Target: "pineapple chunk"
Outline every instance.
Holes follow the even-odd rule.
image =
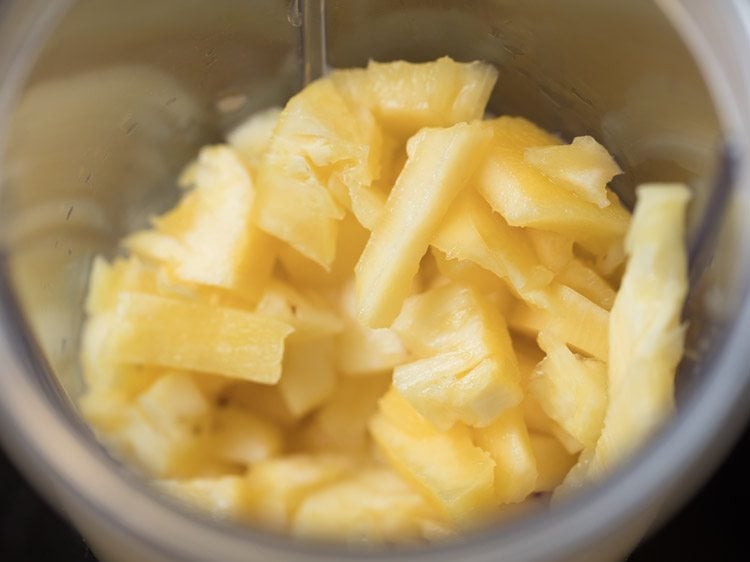
[[[339,380],[333,395],[315,414],[309,426],[305,429],[303,437],[305,445],[315,450],[349,450],[355,453],[364,449],[367,443],[367,424],[370,418],[377,411],[377,403],[390,386],[390,375],[372,375],[364,378],[343,378]]]
[[[328,270],[334,260],[338,225],[343,216],[348,197],[346,190],[370,185],[378,174],[380,132],[374,123],[356,117],[329,79],[321,79],[309,85],[289,101],[280,116],[258,174],[257,218],[259,226],[267,232],[286,242],[303,255]]]
[[[521,408],[506,409],[490,426],[474,430],[474,442],[491,456],[495,463],[494,475],[494,496],[497,503],[501,504],[522,502],[535,489],[538,472],[528,432],[523,417],[523,412]]]
[[[157,271],[152,267],[133,257],[127,259],[117,258],[110,265],[102,256],[97,256],[92,264],[87,295],[85,303],[85,311],[90,316],[111,311],[115,309],[119,292],[124,291],[136,291],[150,293],[157,293]]]
[[[479,190],[495,211],[501,214],[511,226],[533,227],[551,231],[570,237],[594,254],[601,253],[625,234],[629,221],[629,215],[612,192],[608,192],[609,205],[603,208],[581,199],[567,190],[555,184],[541,172],[525,161],[524,152],[527,148],[561,144],[557,139],[523,118],[501,117],[493,121],[494,142],[488,157],[478,171],[477,178]]]
[[[227,141],[253,173],[257,173],[265,153],[269,145],[276,125],[282,110],[278,107],[271,107],[264,110],[254,113],[246,120],[230,132],[227,137]]]
[[[189,434],[199,435],[207,429],[210,411],[210,406],[206,398],[188,373],[173,371],[163,375],[138,397],[137,402],[143,412],[156,429],[172,439],[177,440]]]
[[[660,425],[673,409],[674,383],[675,370],[683,352],[684,326],[680,324],[680,314],[687,291],[687,268],[684,244],[685,214],[691,194],[686,186],[679,184],[649,184],[638,187],[636,205],[631,228],[625,241],[629,259],[610,317],[609,404],[601,436],[597,443],[589,474],[597,478],[622,461]]]
[[[333,455],[291,455],[276,459],[272,459],[255,465],[250,471],[247,477],[247,489],[251,502],[248,506],[248,513],[258,525],[269,530],[280,531],[288,530],[298,508],[309,495],[341,479],[351,472],[354,467],[352,461],[345,456]]]
[[[338,368],[343,374],[353,376],[369,375],[392,370],[396,366],[405,362],[409,356],[400,338],[393,330],[386,328],[375,329],[364,326],[356,319],[355,304],[355,296],[353,283],[343,288],[341,295],[341,312],[344,322],[344,328],[338,336],[336,346],[338,350]]]
[[[292,534],[302,537],[343,540],[358,544],[371,542],[379,543],[412,541],[422,539],[423,523],[433,521],[443,523],[440,515],[424,498],[410,488],[398,475],[385,468],[369,468],[353,477],[315,492],[304,500],[297,511],[292,524]]]
[[[274,424],[284,430],[290,430],[294,428],[298,420],[289,410],[279,390],[278,385],[273,386],[234,379],[230,379],[233,383],[215,398],[217,409],[225,408],[234,408],[242,411],[251,412],[255,415]]]
[[[300,343],[335,335],[341,332],[344,324],[335,311],[317,294],[313,291],[299,292],[291,286],[282,282],[274,280],[269,284],[255,309],[254,313],[278,320],[294,328],[288,339],[289,342]]]
[[[278,455],[282,451],[284,443],[284,436],[280,428],[275,424],[257,415],[256,413],[227,404],[222,401],[220,406],[214,412],[208,441],[211,452],[218,460],[249,466]]]
[[[205,372],[270,384],[277,382],[281,374],[281,363],[285,338],[293,330],[290,326],[275,319],[239,310],[182,301],[138,293],[124,292],[119,294],[115,317],[105,343],[107,355],[122,363],[154,365]]]
[[[472,261],[461,259],[448,259],[445,253],[433,246],[431,250],[431,254],[435,261],[438,272],[447,279],[461,285],[472,287],[487,295],[496,295],[500,302],[509,304],[512,300],[512,295],[505,284],[495,275]]]
[[[278,384],[280,392],[290,412],[297,417],[304,416],[324,403],[334,391],[336,380],[334,339],[329,337],[301,342],[291,342],[287,345],[284,356],[282,376]]]
[[[534,490],[536,492],[551,492],[564,481],[566,476],[576,462],[576,456],[572,454],[554,437],[536,433],[530,433],[529,437],[538,472],[538,476]]]
[[[356,218],[348,214],[340,221],[339,230],[336,242],[336,252],[334,260],[330,267],[329,271],[304,256],[286,244],[281,244],[279,250],[278,257],[282,267],[292,283],[300,287],[320,288],[321,289],[338,287],[346,283],[351,278],[353,269],[369,237],[369,232],[358,223]]]
[[[221,519],[225,518],[242,519],[246,514],[248,504],[251,500],[248,494],[246,479],[240,476],[221,476],[212,478],[199,478],[179,480],[175,479],[160,480],[156,482],[157,487],[162,491],[210,514],[214,517]]]
[[[377,223],[355,269],[357,294],[357,316],[364,324],[374,328],[387,327],[397,316],[419,267],[420,261],[451,203],[462,189],[482,157],[492,135],[480,122],[470,124],[460,124],[447,129],[425,129],[410,139],[407,148],[409,157],[388,199],[383,213]]]
[[[175,209],[153,221],[159,232],[176,240],[181,249],[165,263],[172,274],[181,281],[217,287],[236,293],[249,300],[255,299],[269,278],[274,261],[273,240],[253,224],[252,220],[255,204],[255,189],[249,173],[237,155],[230,147],[219,145],[203,148],[187,180],[195,187],[184,196]]]
[[[573,249],[574,243],[574,239],[552,232],[530,228],[524,229],[538,257],[543,265],[550,270],[557,273],[565,267],[575,257]]]
[[[120,392],[108,390],[94,390],[89,388],[79,400],[79,407],[83,416],[96,430],[106,434],[116,433],[124,427],[128,420],[128,413],[131,406],[130,397]]]
[[[547,355],[537,368],[529,383],[529,393],[534,396],[547,415],[558,423],[566,433],[579,442],[582,448],[594,446],[599,436],[607,406],[607,369],[604,363],[594,359],[579,358],[571,352],[565,344],[554,336],[542,331],[538,338],[539,345]]]
[[[370,61],[366,70],[369,89],[365,94],[365,99],[373,108],[373,112],[386,128],[406,139],[424,127],[444,127],[481,118],[490,95],[497,79],[497,69],[481,62],[458,63],[446,56],[435,61],[415,64],[402,61],[383,63]]]
[[[502,217],[493,213],[484,201],[476,195],[469,193],[460,198],[449,212],[432,241],[433,246],[444,253],[448,259],[458,259],[471,261],[506,281],[519,293],[540,289],[546,286],[552,278],[552,273],[541,265],[522,230],[513,228],[507,225]]]
[[[495,504],[493,496],[494,463],[488,454],[474,445],[468,428],[458,425],[446,432],[440,432],[411,407],[407,401],[392,389],[380,400],[378,413],[372,418],[369,425],[371,434],[395,470],[420,490],[457,524],[465,525],[487,514]]]
[[[603,208],[610,204],[607,194],[607,185],[613,177],[622,173],[622,171],[607,150],[592,137],[587,136],[577,137],[568,145],[530,147],[525,150],[525,160],[558,185],[568,189],[582,199]]]

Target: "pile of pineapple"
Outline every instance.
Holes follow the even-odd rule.
[[[205,147],[179,178],[185,193],[177,206],[123,241],[124,257],[95,260],[91,274],[81,355],[87,390],[80,403],[84,415],[113,450],[155,478],[160,487],[219,516],[245,520],[271,530],[324,539],[381,542],[437,540],[497,518],[550,492],[562,495],[602,476],[646,438],[671,410],[674,372],[682,353],[683,331],[679,317],[687,285],[682,223],[690,192],[682,185],[641,186],[633,219],[606,184],[621,171],[606,150],[589,136],[566,144],[523,118],[481,119],[498,74],[490,65],[441,59],[428,63],[370,63],[366,69],[340,70],[307,86],[281,109],[259,112],[228,136],[228,143]]]

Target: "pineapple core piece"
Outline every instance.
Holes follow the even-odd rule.
[[[685,326],[680,323],[680,315],[687,292],[687,264],[684,240],[686,207],[691,197],[690,189],[680,184],[645,184],[637,189],[637,200],[632,223],[626,239],[626,249],[629,259],[610,317],[609,388],[609,403],[601,436],[597,442],[590,470],[592,476],[597,477],[609,470],[629,454],[657,428],[673,410],[675,371],[683,352]]]
[[[385,207],[355,268],[356,280],[357,316],[362,323],[373,328],[388,327],[398,314],[432,238],[452,202],[464,186],[481,159],[493,133],[479,122],[469,124],[459,124],[447,129],[425,129],[410,139],[407,147],[408,159],[386,203]]]

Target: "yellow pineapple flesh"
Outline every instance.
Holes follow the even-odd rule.
[[[374,328],[387,327],[397,316],[424,255],[441,220],[479,162],[492,135],[480,122],[470,124],[459,124],[447,129],[425,129],[410,139],[407,149],[409,157],[387,201],[382,215],[376,224],[355,269],[357,293],[357,316],[364,324]]]

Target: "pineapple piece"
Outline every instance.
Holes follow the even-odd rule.
[[[228,144],[233,148],[253,174],[259,169],[263,157],[269,146],[273,133],[282,111],[281,107],[271,107],[254,113],[230,132],[227,136]]]
[[[288,342],[302,343],[308,341],[335,335],[342,331],[344,324],[335,311],[314,291],[299,292],[290,285],[274,280],[269,284],[255,309],[255,313],[266,317],[273,318],[294,328],[293,332],[289,335]]]
[[[254,412],[231,405],[222,401],[217,407],[214,413],[208,437],[208,446],[212,454],[219,460],[249,466],[276,456],[282,451],[284,444],[284,436],[282,430],[274,423],[265,419]]]
[[[298,508],[292,524],[292,534],[301,537],[334,540],[342,540],[358,544],[365,543],[381,543],[416,541],[422,538],[424,523],[434,521],[440,524],[443,518],[424,498],[414,491],[397,475],[387,468],[367,468],[353,477],[318,491],[307,497]]]
[[[549,288],[526,295],[536,305],[520,302],[513,307],[508,315],[508,323],[511,328],[525,335],[535,336],[542,330],[554,335],[568,344],[585,353],[603,361],[607,361],[608,345],[608,333],[609,313],[579,293],[564,285],[554,282]]]
[[[409,356],[399,336],[393,330],[386,328],[375,329],[364,326],[356,319],[355,304],[355,294],[353,284],[349,284],[341,290],[341,314],[345,324],[337,339],[338,360],[337,365],[340,372],[345,375],[356,376],[370,375],[392,370],[396,366],[407,361]]]
[[[687,292],[687,263],[684,241],[686,207],[691,197],[690,189],[680,184],[648,184],[639,186],[633,221],[625,242],[629,260],[610,317],[609,404],[601,436],[597,443],[589,474],[595,478],[612,469],[659,427],[673,409],[675,371],[683,352],[685,326],[680,324],[680,315]]]
[[[614,303],[616,292],[603,277],[602,277],[593,269],[584,264],[581,260],[575,258],[558,272],[556,279],[559,283],[569,287],[605,310],[609,311]]]
[[[495,463],[494,476],[494,498],[498,504],[520,503],[535,489],[538,472],[529,435],[523,417],[522,408],[511,408],[505,410],[490,426],[473,431],[474,443],[489,454]]]
[[[390,386],[391,376],[382,374],[359,378],[343,378],[338,381],[334,394],[315,414],[310,424],[303,432],[303,441],[306,446],[316,450],[349,450],[355,454],[364,449],[367,444],[367,424],[371,416],[375,414],[378,400],[382,397]]]
[[[526,162],[523,152],[529,147],[559,145],[560,141],[523,118],[501,117],[492,121],[494,142],[488,157],[478,171],[477,176],[478,189],[496,212],[500,213],[511,226],[532,227],[555,232],[573,239],[594,254],[599,254],[624,235],[628,227],[629,215],[612,192],[607,194],[610,204],[603,208],[581,199],[566,189],[555,184],[540,171]]]
[[[462,189],[482,157],[492,135],[479,121],[471,124],[460,124],[447,129],[425,129],[410,139],[407,147],[408,159],[388,199],[383,213],[377,223],[355,269],[357,297],[357,316],[364,324],[374,328],[386,327],[395,319],[408,293],[412,281],[418,270],[420,261],[452,201]]]
[[[519,293],[540,289],[546,286],[552,278],[552,273],[540,264],[523,231],[509,227],[502,217],[493,213],[484,201],[476,195],[469,193],[460,198],[449,212],[432,241],[433,246],[444,253],[448,259],[468,260],[504,279]]]
[[[537,367],[529,382],[528,391],[538,402],[549,417],[557,422],[564,431],[581,444],[580,448],[591,447],[595,444],[600,434],[607,406],[607,367],[603,362],[593,359],[580,358],[573,354],[564,343],[554,336],[542,331],[538,337],[538,343],[547,355]]]
[[[576,462],[576,456],[572,454],[554,437],[547,435],[535,433],[529,433],[531,447],[536,463],[538,474],[534,492],[551,492],[564,481],[566,476]]]
[[[78,406],[83,416],[96,430],[105,434],[112,434],[121,430],[128,421],[128,413],[131,406],[131,397],[120,392],[108,390],[94,390],[89,388],[79,400]]]
[[[275,319],[239,310],[187,302],[139,293],[121,292],[118,299],[115,317],[105,343],[106,353],[116,361],[129,364],[143,364],[199,371],[270,384],[277,383],[281,374],[281,363],[285,338],[293,330],[289,325]]]
[[[393,388],[380,400],[378,413],[371,419],[369,426],[372,436],[395,470],[420,490],[457,524],[465,525],[486,515],[494,505],[493,491],[494,463],[488,454],[473,444],[471,433],[465,426],[455,426],[447,432],[439,432],[426,420],[402,397]]]
[[[495,274],[471,261],[464,259],[449,259],[445,253],[433,246],[430,253],[434,258],[439,274],[458,284],[474,288],[485,294],[495,295],[499,303],[508,304],[512,301],[512,295],[505,284]]]
[[[218,519],[242,519],[246,516],[247,506],[251,499],[248,494],[247,485],[245,477],[231,475],[208,478],[176,479],[165,479],[156,481],[156,485],[159,490],[209,514]]]
[[[270,422],[283,430],[293,430],[299,420],[289,410],[283,398],[277,385],[272,386],[234,379],[229,379],[234,382],[215,398],[216,409],[231,408],[251,413]]]
[[[606,149],[591,136],[576,137],[569,145],[561,145],[529,147],[525,151],[525,160],[558,185],[569,190],[583,200],[594,204],[601,208],[608,206],[610,202],[607,196],[607,185],[613,177],[623,172]]]
[[[287,531],[299,507],[309,495],[347,476],[354,468],[352,461],[347,457],[339,455],[291,455],[258,463],[250,471],[247,477],[247,490],[251,501],[248,506],[248,513],[259,526],[274,531]]]
[[[364,94],[364,101],[372,106],[374,113],[386,128],[403,138],[408,138],[423,127],[445,127],[482,118],[488,100],[497,79],[497,69],[482,62],[458,63],[446,56],[432,62],[415,64],[403,61],[384,63],[370,61],[366,72],[369,89]]]
[[[281,244],[279,250],[278,257],[281,264],[290,281],[297,286],[322,289],[339,287],[347,282],[351,278],[353,269],[369,238],[369,232],[358,223],[356,218],[348,213],[340,222],[336,245],[335,258],[328,271],[316,263],[310,260],[286,244]]]
[[[99,255],[93,261],[89,281],[88,290],[84,307],[86,312],[90,317],[97,314],[110,312],[116,308],[118,294],[122,291],[136,291],[157,294],[157,271],[152,267],[133,257],[127,259],[117,258],[111,264]]]
[[[290,412],[297,417],[302,417],[318,407],[327,400],[334,391],[336,382],[335,355],[334,339],[329,337],[315,340],[307,340],[303,342],[290,342],[287,346],[284,354],[282,375],[278,384],[280,392]]]
[[[490,424],[507,408],[517,405],[523,399],[515,372],[493,358],[486,358],[476,363],[471,354],[453,351],[396,367],[393,374],[393,385],[410,403],[415,409],[438,429],[444,431],[449,429],[459,422],[478,427],[484,427]]]
[[[309,85],[289,101],[280,116],[258,174],[257,220],[260,227],[270,234],[286,242],[301,254],[328,270],[334,260],[338,225],[348,204],[346,190],[370,185],[379,173],[380,132],[377,126],[362,114],[355,115],[349,108],[330,80],[323,78]]]
[[[573,249],[574,243],[574,239],[552,232],[530,228],[523,229],[531,243],[536,254],[544,266],[555,273],[559,272],[571,261],[575,258]]]
[[[236,293],[249,300],[255,299],[269,278],[274,261],[273,240],[252,223],[256,196],[253,182],[245,166],[235,152],[229,146],[217,145],[203,148],[186,181],[195,186],[182,199],[176,208],[153,221],[159,232],[176,240],[182,250],[165,263],[173,275],[181,281],[221,288]]]

